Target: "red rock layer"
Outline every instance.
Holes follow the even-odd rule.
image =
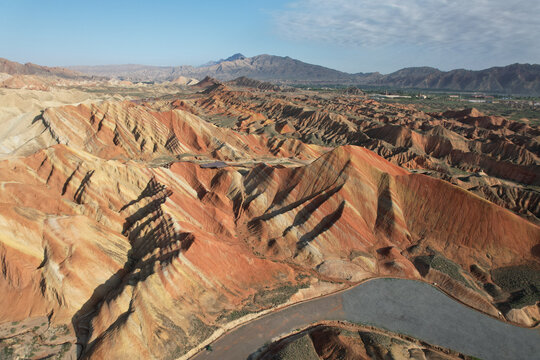
[[[299,138],[305,142],[334,146],[346,144],[360,145],[374,151],[394,163],[406,168],[424,172],[432,176],[444,179],[512,210],[537,223],[540,216],[540,195],[536,188],[540,183],[540,160],[538,156],[540,128],[494,116],[487,116],[474,109],[433,114],[424,113],[411,106],[391,105],[357,98],[334,96],[303,96],[295,94],[246,92],[217,89],[208,95],[197,100],[191,110],[201,115],[210,117],[216,115],[236,119],[235,129],[247,132],[277,132],[287,137]]]
[[[356,146],[341,146],[327,152],[325,147],[304,144],[299,140],[244,133],[217,127],[184,110],[155,111],[152,107],[122,102],[49,108],[37,120],[58,144],[27,156],[0,161],[0,288],[4,295],[0,301],[0,318],[10,322],[32,317],[49,317],[53,328],[67,324],[72,344],[76,343],[84,358],[156,358],[179,356],[201,342],[228,319],[232,311],[257,310],[275,305],[271,294],[326,280],[347,284],[371,276],[389,275],[421,278],[412,260],[417,252],[438,251],[465,270],[476,264],[488,269],[538,260],[539,227],[504,209],[444,181],[409,172],[369,150]],[[488,295],[479,290],[491,312]],[[219,165],[200,166],[220,159]]]

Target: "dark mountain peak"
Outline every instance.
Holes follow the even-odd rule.
[[[237,53],[223,60],[220,60],[220,62],[231,61],[242,60],[246,58],[247,57],[240,53]]]
[[[225,62],[229,62],[246,59],[246,58],[243,54],[239,53],[237,53],[225,59],[221,59],[216,61],[210,61],[200,66],[201,67],[207,67],[211,66],[218,65]]]

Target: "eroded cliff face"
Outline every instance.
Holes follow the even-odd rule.
[[[202,105],[191,100],[137,104],[129,101],[109,101],[48,108],[33,120],[32,129],[40,135],[29,139],[24,152],[14,151],[10,157],[0,162],[0,276],[2,329],[15,355],[30,357],[50,355],[90,358],[177,358],[200,343],[220,327],[244,315],[284,303],[314,296],[370,277],[388,275],[434,281],[463,302],[496,316],[501,309],[515,320],[529,325],[538,312],[528,298],[517,308],[500,274],[492,278],[491,271],[538,263],[539,226],[446,181],[408,171],[365,148],[350,145],[333,148],[311,144],[300,138],[279,136],[253,130],[242,120],[232,129],[216,126],[200,118]],[[530,170],[530,164],[539,165],[533,154],[525,151],[519,166]],[[327,126],[335,115],[328,115],[319,125]],[[290,126],[303,135],[297,123]],[[304,127],[317,128],[310,120]]]

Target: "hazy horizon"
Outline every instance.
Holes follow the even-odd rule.
[[[365,1],[341,0],[281,0],[270,3],[247,1],[222,2],[211,0],[199,5],[191,2],[157,1],[153,3],[133,1],[78,3],[59,1],[49,5],[33,0],[0,4],[0,38],[1,56],[13,61],[50,66],[84,66],[133,64],[159,66],[200,65],[238,53],[250,57],[262,54],[285,56],[349,73],[370,72],[390,73],[403,68],[427,66],[446,71],[456,69],[478,70],[517,63],[540,63],[540,49],[536,36],[540,31],[540,3],[530,3],[520,0],[510,4],[499,0],[486,2],[412,0],[406,3],[393,0],[383,0],[375,4]]]

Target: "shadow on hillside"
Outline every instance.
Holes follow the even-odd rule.
[[[187,251],[194,240],[194,236],[187,232],[180,232],[172,217],[160,207],[173,192],[161,184],[153,177],[137,199],[131,201],[122,207],[122,211],[146,198],[153,199],[125,218],[123,233],[129,240],[131,248],[128,252],[124,266],[103,283],[95,288],[91,296],[73,317],[72,322],[77,338],[77,358],[84,357],[90,354],[93,346],[99,343],[107,333],[122,326],[128,319],[133,310],[131,301],[127,311],[122,314],[105,330],[96,336],[94,340],[89,340],[95,335],[92,326],[92,322],[104,305],[113,301],[122,294],[127,286],[135,286],[155,273],[157,266],[165,266],[169,264],[183,252]]]

